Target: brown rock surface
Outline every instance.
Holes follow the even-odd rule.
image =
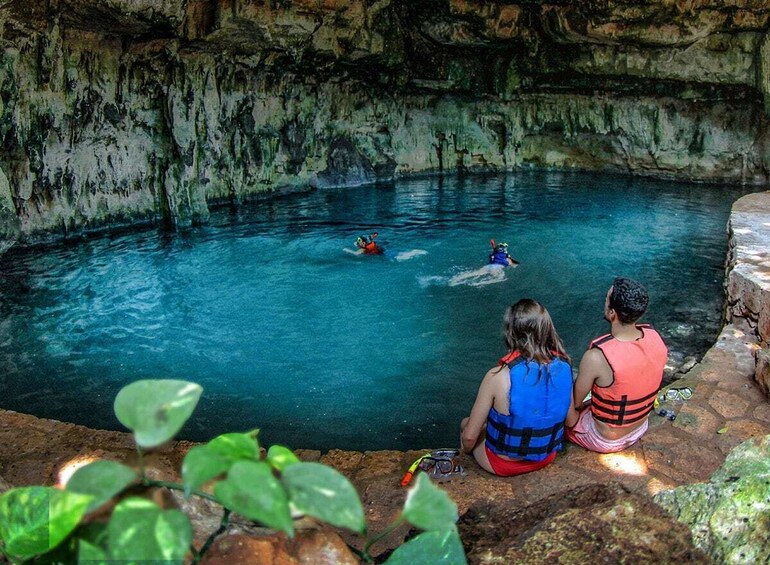
[[[461,517],[458,525],[470,564],[510,563],[525,564],[558,563],[710,563],[709,559],[692,545],[691,534],[687,527],[676,522],[646,496],[641,496],[616,483],[590,485],[550,496],[524,508],[487,501],[475,504]]]
[[[298,531],[293,539],[289,539],[283,534],[266,535],[258,537],[239,534],[230,535],[219,538],[201,561],[201,565],[357,565],[359,561],[336,533],[329,528]]]

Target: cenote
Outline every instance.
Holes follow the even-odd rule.
[[[614,275],[628,275],[645,283],[653,299],[645,319],[661,330],[675,360],[702,354],[715,339],[721,322],[727,219],[731,203],[748,189],[569,173],[527,173],[516,175],[410,180],[368,187],[319,190],[216,211],[207,226],[173,233],[150,231],[80,239],[51,247],[10,251],[0,261],[2,324],[0,397],[2,407],[98,428],[121,429],[112,412],[112,399],[123,385],[144,377],[194,380],[205,387],[201,403],[180,437],[203,441],[223,432],[261,429],[261,442],[297,448],[402,449],[456,445],[458,421],[469,412],[482,375],[504,352],[501,329],[504,307],[525,296],[545,304],[576,363],[591,338],[609,330],[601,315],[605,292]],[[520,267],[507,270],[504,280],[470,279],[459,285],[454,277],[485,264],[491,238],[507,241]],[[359,257],[346,252],[358,235],[375,231],[387,255]]]

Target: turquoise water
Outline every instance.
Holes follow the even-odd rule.
[[[731,203],[746,191],[732,188],[577,174],[527,173],[513,176],[410,180],[382,186],[318,191],[216,212],[210,225],[178,233],[148,231],[80,240],[41,250],[12,251],[0,259],[0,407],[102,428],[121,429],[112,412],[112,400],[121,386],[140,378],[180,378],[201,383],[205,393],[182,437],[202,441],[224,432],[261,428],[262,442],[298,448],[399,449],[456,445],[458,421],[469,413],[480,379],[503,353],[502,316],[506,306],[525,296],[540,300],[550,311],[571,355],[577,360],[591,338],[609,330],[601,315],[605,293],[614,275],[632,276],[647,284],[653,302],[645,319],[660,329],[676,358],[702,353],[715,338],[720,324],[727,220]],[[520,267],[455,283],[486,262],[490,238],[507,241]],[[373,231],[388,251],[385,256],[350,255],[356,236]]]

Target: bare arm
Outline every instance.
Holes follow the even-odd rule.
[[[495,381],[501,371],[496,367],[487,372],[481,384],[469,418],[462,432],[461,438],[463,450],[467,452],[471,452],[477,444],[482,431],[495,398]]]
[[[576,424],[579,416],[578,410],[596,380],[602,376],[607,364],[602,353],[597,349],[589,349],[583,356],[580,363],[578,376],[573,386],[573,401],[564,424],[570,428]]]

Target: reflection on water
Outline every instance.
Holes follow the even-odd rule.
[[[743,193],[741,189],[572,174],[528,173],[512,176],[404,181],[385,186],[313,192],[215,213],[209,226],[174,234],[145,232],[79,241],[41,251],[12,251],[0,259],[0,401],[2,407],[104,428],[121,428],[112,414],[112,400],[121,386],[139,378],[180,378],[199,382],[205,389],[200,406],[181,436],[202,441],[222,432],[262,428],[262,442],[300,448],[414,448],[456,445],[458,421],[468,413],[482,375],[504,353],[500,328],[505,307],[523,296],[537,299],[548,307],[571,355],[577,360],[591,338],[609,330],[602,318],[603,299],[613,277],[621,274],[642,280],[653,299],[646,319],[660,330],[676,357],[702,353],[715,338],[721,318],[725,228],[731,203]],[[491,239],[506,240],[520,266],[503,270],[485,269]],[[387,253],[375,256],[350,255],[356,237],[376,231]]]

